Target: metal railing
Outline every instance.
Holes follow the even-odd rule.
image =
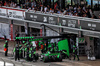
[[[53,13],[53,14],[49,12],[44,13],[46,12],[44,12],[32,10],[27,11],[27,9],[15,8],[11,7],[1,6],[4,8],[15,9],[20,10],[24,10],[26,12],[35,13],[45,15],[60,16],[63,17],[61,16],[66,17],[74,18],[81,19],[94,21],[98,21],[99,20],[100,22],[100,19],[95,19],[84,17],[73,16],[61,14]]]
[[[52,14],[48,12],[44,13],[42,12],[41,14],[41,11],[32,11],[34,10],[27,11],[27,9],[24,9],[16,8],[1,6],[4,8],[15,9],[20,10],[24,10],[25,12],[38,14],[44,15],[48,15],[51,16],[51,15],[55,17],[58,17],[56,16],[60,17],[72,19],[76,19],[77,21],[77,19],[82,20],[94,22],[100,22],[100,19],[95,19],[83,17],[73,16],[66,15],[54,13]]]

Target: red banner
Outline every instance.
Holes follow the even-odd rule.
[[[13,40],[13,24],[10,25],[10,30],[11,40]]]
[[[42,29],[40,29],[40,36],[42,36]]]

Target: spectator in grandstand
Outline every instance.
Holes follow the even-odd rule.
[[[66,15],[66,10],[64,10],[63,13],[63,15]]]
[[[61,14],[62,12],[60,11],[62,10],[56,9],[58,10],[57,13],[57,14]]]
[[[86,13],[85,14],[84,12],[83,17],[88,17]]]
[[[15,8],[17,4],[13,2],[13,7]]]
[[[69,15],[69,12],[66,12],[66,15]]]
[[[27,8],[29,3],[28,1],[29,0],[26,0],[25,6],[26,4]]]
[[[49,12],[50,11],[50,7],[51,6],[47,5],[47,9],[46,12]],[[45,9],[45,8],[44,7],[44,9]]]
[[[9,7],[8,6],[10,7],[19,8],[29,9],[27,10],[30,11],[28,10],[42,11],[40,12],[44,11],[46,13],[47,12],[52,13],[56,13],[65,15],[76,16],[85,17],[92,18],[96,18],[95,14],[94,16],[92,9],[91,11],[91,6],[88,6],[88,7],[85,5],[81,6],[77,5],[73,6],[69,5],[64,9],[59,9],[60,6],[59,6],[57,2],[54,4],[54,10],[52,7],[51,9],[49,5],[45,3],[45,0],[43,0],[43,5],[41,1],[31,0],[24,0],[26,1],[22,3],[22,0],[20,4],[19,4],[14,0],[15,1],[8,0],[10,1],[6,0],[7,1],[4,0],[2,1],[0,1],[0,6],[3,6],[1,5]],[[97,7],[95,4],[95,9]]]
[[[31,7],[34,6],[34,2],[32,0]]]
[[[23,8],[23,9],[27,9],[27,7],[24,3]]]
[[[37,6],[36,8],[35,6],[35,13],[38,9]]]
[[[5,6],[7,6],[7,2],[5,0],[4,5]]]
[[[28,7],[32,7],[31,4],[31,0],[30,0],[28,4]]]
[[[54,12],[54,11],[51,7],[49,12],[53,14]]]
[[[85,12],[86,12],[88,18],[91,18],[91,16],[88,8]]]
[[[78,16],[78,14],[79,13],[75,12],[74,11],[73,16]]]
[[[64,11],[63,9],[63,13],[65,16],[67,11],[65,9]]]
[[[15,8],[16,7],[16,3],[12,2],[8,4],[11,6],[9,7],[14,7]]]
[[[31,6],[30,8],[29,6],[27,11],[31,10]]]
[[[44,7],[44,11],[46,14],[47,10],[47,7],[45,5]]]
[[[96,3],[94,6],[94,10],[98,11],[99,9],[98,5]]]
[[[59,10],[59,7],[57,3],[55,5],[55,9],[53,10],[57,11],[58,8]]]
[[[92,18],[93,14],[93,13],[91,9],[89,9],[89,11]]]
[[[73,10],[73,7],[71,6],[69,6],[69,10]]]
[[[66,7],[66,11],[67,15],[66,13],[67,16],[69,11],[71,11],[67,8]]]
[[[69,12],[68,15],[73,16],[73,12]]]
[[[35,9],[35,7],[33,5],[32,8],[33,12]]]
[[[10,5],[10,7],[13,7],[13,2],[11,2]]]
[[[21,5],[17,4],[16,8],[20,8],[20,6]]]
[[[0,6],[2,6],[2,1],[0,1]]]
[[[36,7],[36,4],[35,0],[33,0],[31,4],[31,8],[32,6]]]
[[[47,9],[50,10],[50,6],[48,5],[47,4]]]
[[[54,10],[56,10],[58,5],[56,2],[54,5]]]
[[[40,12],[40,7],[36,7],[38,12],[39,10]]]
[[[78,15],[81,16],[82,16],[82,13],[80,9],[78,9]]]
[[[86,11],[86,6],[84,4],[83,10]]]
[[[41,5],[41,10],[40,10],[42,13],[43,9],[43,5]]]
[[[74,11],[78,10],[77,9],[76,5],[74,8]]]
[[[97,18],[93,13],[91,18],[93,19],[97,19]]]
[[[37,7],[39,8],[40,11],[41,3],[42,2],[37,1],[36,6]]]

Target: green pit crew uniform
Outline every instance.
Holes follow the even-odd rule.
[[[9,55],[8,54],[8,41],[6,39],[4,46],[5,56]]]
[[[15,62],[17,59],[20,60],[19,53],[19,49],[21,49],[17,46],[16,46],[13,51],[14,53],[15,51]]]
[[[23,58],[23,49],[21,44],[19,47],[19,54],[20,58]]]
[[[74,58],[73,60],[75,60],[76,56],[79,62],[79,60],[78,49],[77,48],[74,44],[73,46],[73,50]]]

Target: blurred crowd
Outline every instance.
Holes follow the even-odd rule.
[[[45,3],[40,1],[32,0],[22,0],[21,2],[17,2],[14,0],[15,1],[8,0],[6,1],[0,1],[0,6],[4,6],[16,8],[28,9],[29,10],[39,11],[47,13],[47,12],[61,14],[73,16],[76,16],[85,17],[97,19],[97,18],[93,13],[93,9],[92,11],[91,6],[81,5],[83,6],[78,5],[70,6],[72,5],[67,5],[66,8],[61,9],[58,4],[59,3],[55,3],[54,6],[54,8],[51,8],[47,3],[45,6]]]

